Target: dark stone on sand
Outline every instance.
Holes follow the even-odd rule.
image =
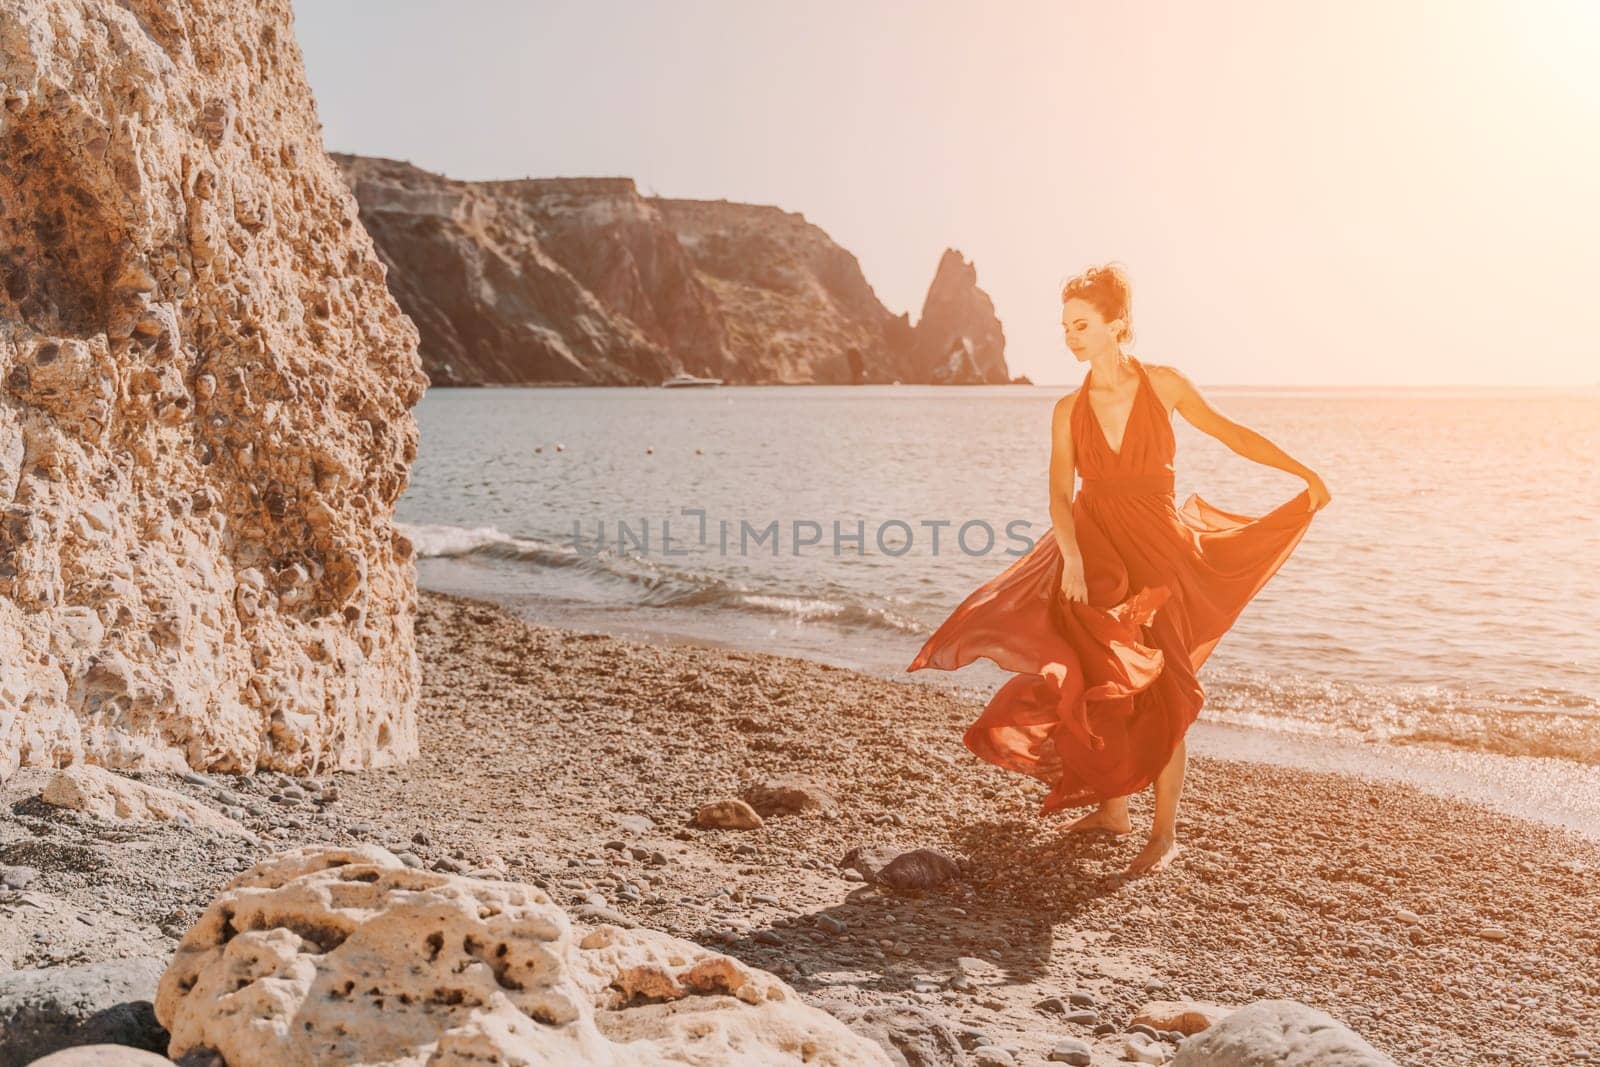
[[[856,871],[868,882],[897,892],[916,893],[934,889],[961,876],[961,869],[957,862],[932,849],[919,849],[903,852],[881,848],[857,848],[850,849],[839,862],[838,866]]]
[[[809,779],[794,777],[781,777],[763,781],[745,790],[742,799],[763,818],[807,812],[836,810],[838,804],[830,793]]]

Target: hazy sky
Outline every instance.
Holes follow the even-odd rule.
[[[1181,367],[1202,384],[1592,384],[1600,374],[1600,0],[1228,0],[1224,2],[780,0],[580,0],[295,0],[297,28],[330,149],[391,156],[460,178],[628,175],[648,194],[770,203],[801,212],[854,254],[885,305],[917,315],[941,251],[951,245],[972,259],[1007,331],[1009,366],[1041,383],[1082,379],[1059,334],[1059,284],[1088,265],[1117,259],[1134,280],[1134,354]]]

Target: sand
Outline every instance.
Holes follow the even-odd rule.
[[[1600,844],[1572,832],[1389,781],[1205,756],[1193,757],[1179,831],[1186,850],[1170,870],[1132,882],[1115,877],[1140,846],[1149,794],[1134,799],[1136,834],[1125,839],[1066,837],[1065,817],[1036,815],[1044,786],[979,763],[959,743],[977,708],[969,694],[789,658],[534,627],[493,605],[432,593],[424,595],[417,629],[424,660],[421,758],[404,768],[297,782],[307,798],[287,804],[282,777],[141,776],[239,814],[258,842],[173,827],[116,831],[36,802],[41,772],[20,773],[3,790],[15,818],[0,826],[0,864],[27,864],[40,872],[25,894],[0,894],[0,965],[28,967],[165,951],[234,870],[269,852],[308,841],[374,841],[432,867],[499,870],[550,889],[557,899],[709,944],[783,975],[815,1004],[906,1010],[1019,1050],[1018,1063],[1038,1063],[1059,1038],[1094,1033],[1036,1004],[1077,991],[1093,995],[1101,1021],[1120,1031],[1146,1000],[1191,999],[1237,1004],[1268,997],[1295,998],[1333,1013],[1403,1064],[1566,1062],[1585,1052],[1600,1058]],[[753,831],[690,829],[695,809],[776,775],[804,775],[834,795],[838,811],[774,817]],[[935,848],[967,864],[962,880],[916,899],[867,888],[835,862],[856,845]],[[1098,1041],[1096,1062],[1114,1062],[1109,1036]]]

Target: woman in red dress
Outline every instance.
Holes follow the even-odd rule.
[[[1205,699],[1196,672],[1248,602],[1283,564],[1331,495],[1319,476],[1260,434],[1218,413],[1174,367],[1144,363],[1121,349],[1130,338],[1130,292],[1122,271],[1112,266],[1090,270],[1064,286],[1062,323],[1068,348],[1090,367],[1078,389],[1055,403],[1048,491],[1053,535],[1040,538],[1030,551],[966,598],[928,640],[907,669],[957,669],[983,656],[1013,673],[965,734],[965,745],[985,760],[1049,784],[1042,811],[1096,804],[1098,808],[1069,825],[1070,832],[1097,829],[1123,836],[1132,830],[1126,797],[1154,783],[1155,813],[1147,844],[1124,872],[1132,876],[1164,868],[1177,854],[1176,819],[1186,764],[1185,734]],[[1308,487],[1263,516],[1223,512],[1192,493],[1180,508],[1174,503],[1172,410],[1247,459],[1303,477]]]

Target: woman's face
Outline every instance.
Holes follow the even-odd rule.
[[[1088,360],[1092,355],[1116,349],[1118,344],[1117,338],[1124,324],[1120,319],[1107,322],[1095,306],[1082,298],[1075,297],[1063,302],[1061,321],[1066,344],[1080,362]]]

